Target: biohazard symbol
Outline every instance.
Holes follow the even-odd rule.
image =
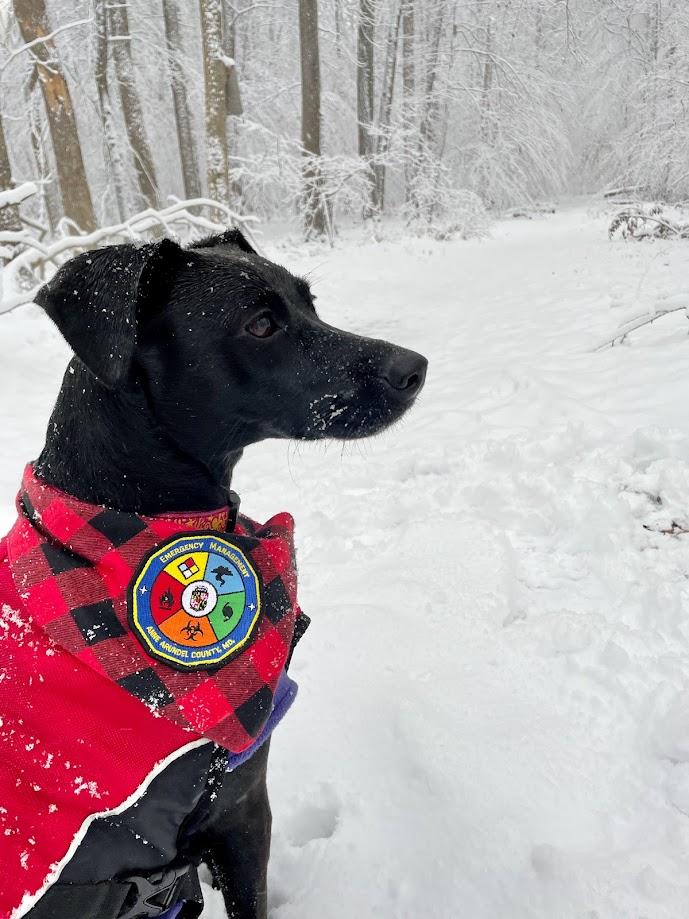
[[[196,622],[190,622],[180,630],[183,633],[187,636],[188,640],[195,642],[198,636],[203,634],[203,630],[200,624]]]

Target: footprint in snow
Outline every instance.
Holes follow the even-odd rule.
[[[286,835],[291,844],[298,847],[303,847],[314,840],[332,838],[338,824],[340,815],[340,802],[331,786],[323,785],[312,800],[301,802],[286,823],[285,830]]]

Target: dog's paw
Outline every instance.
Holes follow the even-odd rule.
[[[286,837],[291,844],[298,847],[302,847],[314,840],[331,838],[337,827],[340,815],[340,803],[334,790],[328,785],[322,785],[308,800],[304,800],[297,804],[290,818],[286,821],[285,828]]]

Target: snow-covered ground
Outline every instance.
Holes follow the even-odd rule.
[[[331,252],[271,251],[297,271],[313,270],[319,308],[327,320],[419,349],[431,359],[427,387],[411,416],[390,434],[353,447],[264,445],[249,450],[234,480],[247,512],[258,519],[286,506],[297,517],[302,604],[314,622],[292,665],[301,687],[300,701],[273,741],[271,779],[273,808],[272,919],[681,919],[689,915],[689,534],[689,387],[689,327],[682,312],[636,333],[624,345],[597,352],[592,349],[628,317],[689,295],[689,242],[638,244],[606,240],[606,218],[578,205],[544,220],[499,223],[489,241],[347,244]],[[66,352],[46,320],[30,308],[0,318],[0,522],[6,530],[22,465],[37,453]],[[207,917],[224,915],[213,895]]]

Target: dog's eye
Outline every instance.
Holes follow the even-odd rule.
[[[276,331],[278,327],[273,320],[270,314],[266,313],[257,317],[250,322],[247,327],[248,332],[255,337],[260,338],[266,338],[271,336]]]

